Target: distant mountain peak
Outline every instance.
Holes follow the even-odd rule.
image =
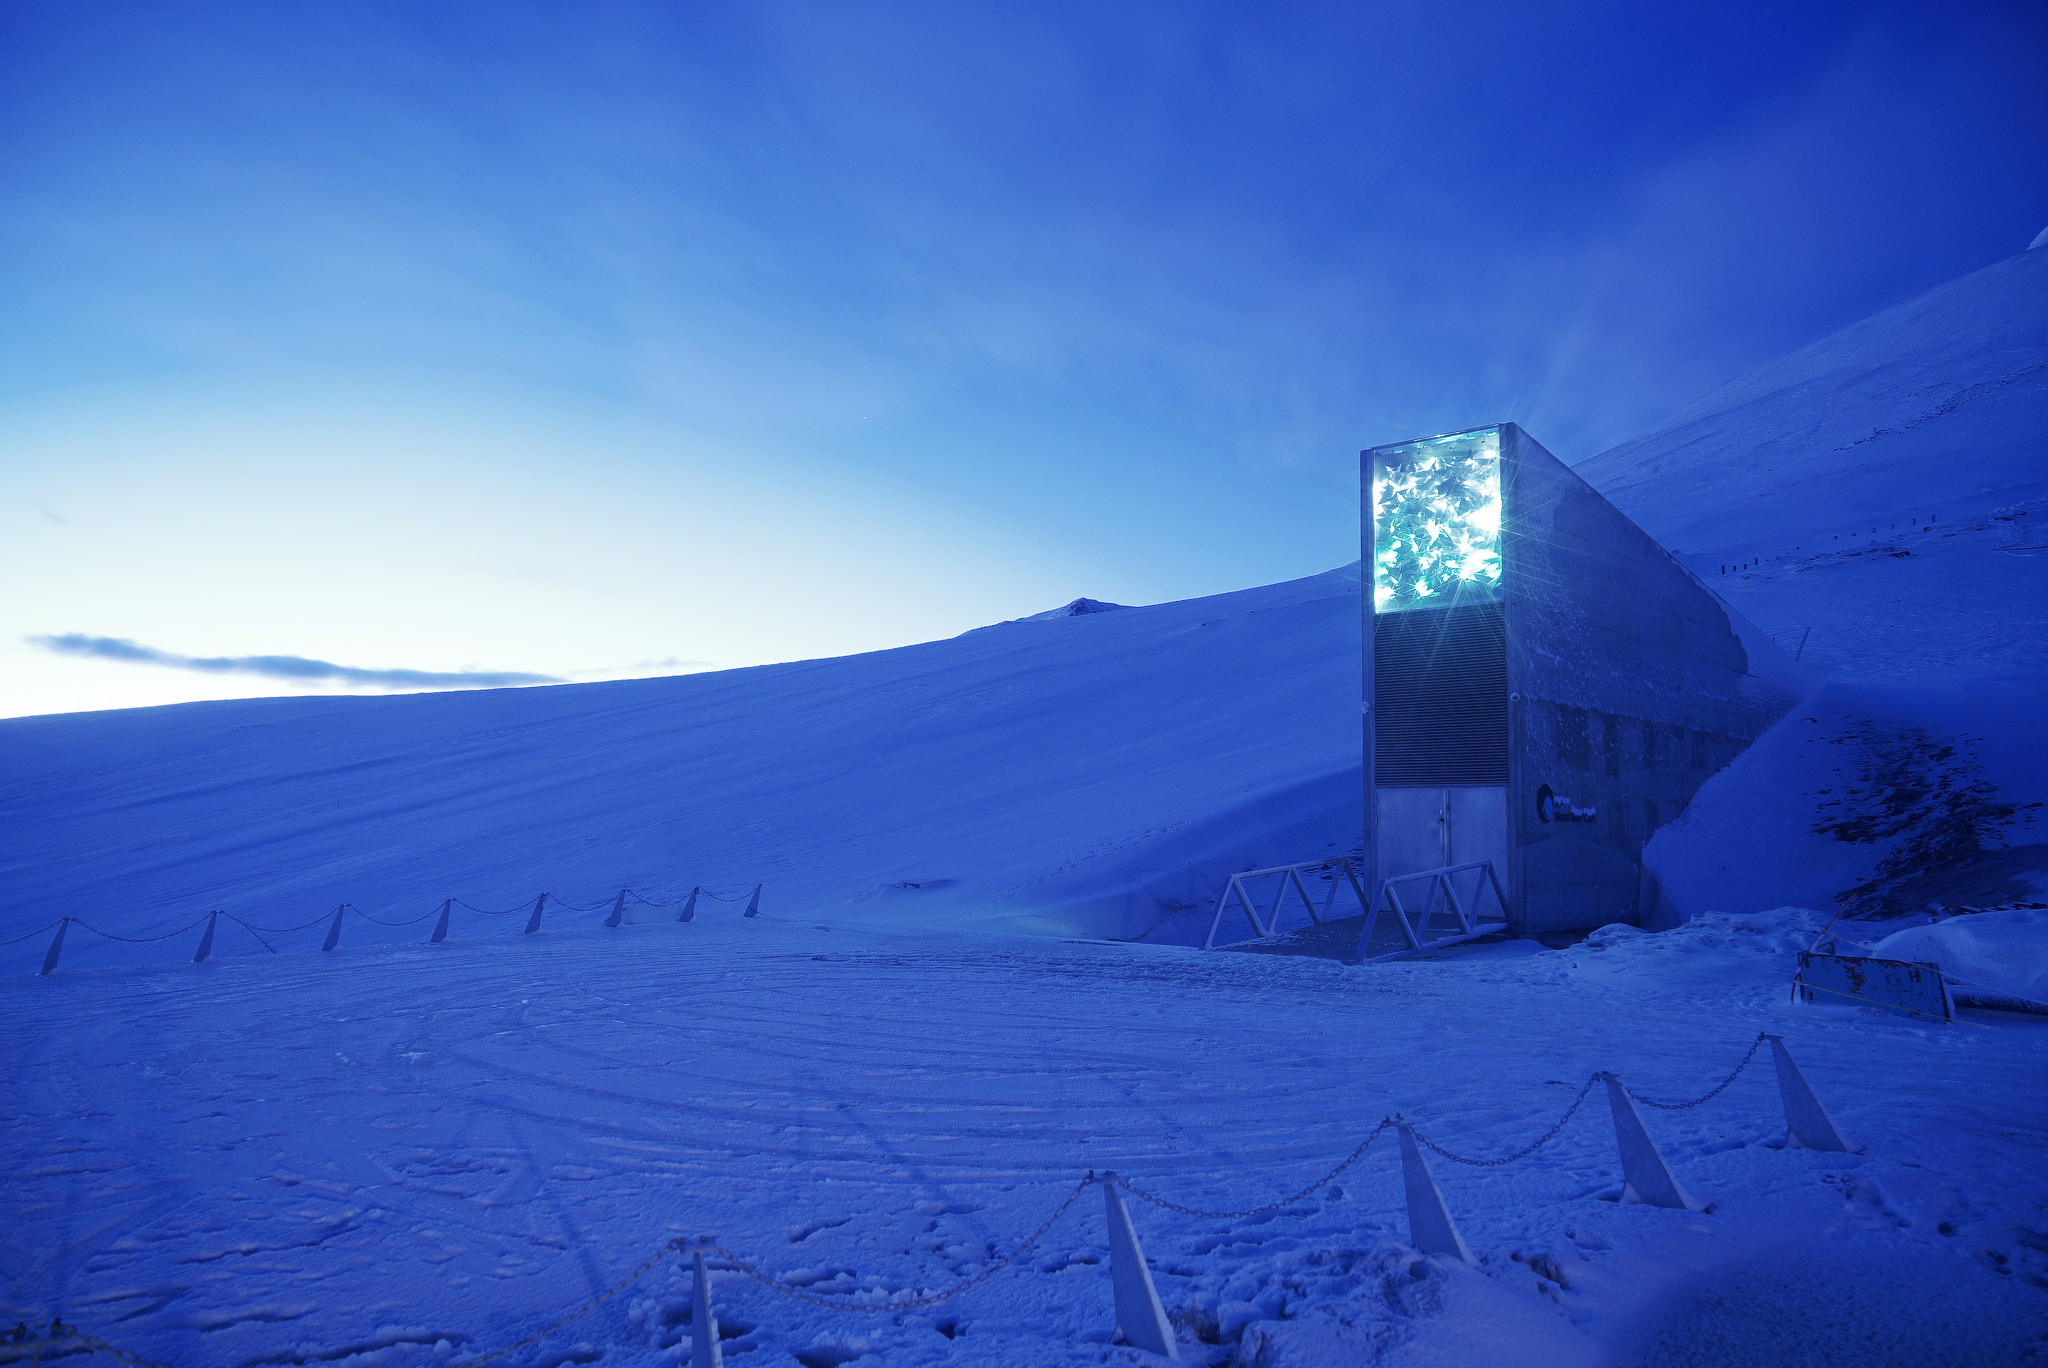
[[[1061,607],[1036,614],[1021,620],[1036,621],[1079,616],[1117,610],[1126,606],[1109,602],[1080,597]]]
[[[984,627],[969,629],[970,632],[985,631],[1022,622],[1041,622],[1097,614],[1119,610],[1128,606],[1082,597],[1073,600],[1063,606],[1016,619],[1010,619]]]

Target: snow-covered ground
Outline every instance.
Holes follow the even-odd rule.
[[[1481,1270],[1416,1259],[1406,1246],[1395,1148],[1386,1136],[1326,1195],[1266,1218],[1215,1222],[1134,1206],[1157,1277],[1192,1354],[1245,1364],[2009,1364],[2048,1356],[2048,1019],[1985,1013],[1948,1028],[1787,1001],[1793,954],[1841,900],[1876,912],[2041,898],[2048,873],[2048,670],[2037,514],[2048,375],[2048,250],[1999,264],[1768,367],[1583,469],[1741,608],[1824,673],[1816,694],[1706,788],[1650,848],[1666,896],[1693,921],[1657,935],[1611,927],[1570,951],[1509,944],[1441,961],[1352,970],[1319,958],[1189,951],[1223,873],[1346,849],[1360,825],[1356,568],[1210,599],[1029,618],[898,651],[671,679],[415,697],[264,700],[0,721],[0,1062],[11,1085],[0,1118],[0,1317],[63,1315],[119,1344],[176,1364],[447,1364],[541,1329],[680,1235],[714,1234],[773,1273],[851,1299],[947,1285],[1021,1242],[1091,1168],[1201,1207],[1251,1207],[1312,1181],[1397,1108],[1450,1150],[1503,1155],[1542,1135],[1599,1067],[1657,1098],[1705,1093],[1764,1030],[1783,1034],[1861,1155],[1787,1151],[1767,1058],[1702,1108],[1647,1116],[1706,1215],[1619,1204],[1613,1134],[1598,1092],[1550,1146],[1506,1168],[1436,1167]],[[1026,1259],[944,1307],[868,1317],[814,1307],[722,1273],[729,1355],[750,1365],[1114,1363],[1100,1198],[1090,1190]],[[648,906],[603,930],[603,912],[550,907],[542,934],[458,909],[448,945],[351,915],[331,955],[317,925],[270,940],[223,921],[211,964],[188,963],[198,933],[133,945],[70,927],[59,973],[35,978],[55,918],[148,939],[220,907],[260,926],[311,922],[339,902],[396,923],[455,897],[502,912],[547,891],[579,907],[760,884],[762,917],[708,899],[687,926]],[[672,1258],[628,1294],[505,1362],[675,1362],[685,1288]],[[1963,920],[1930,929],[1931,951],[2018,960],[2009,942],[1973,949]]]
[[[6,1314],[61,1310],[110,1340],[180,1364],[446,1364],[527,1334],[607,1286],[673,1237],[707,1235],[821,1294],[944,1287],[1025,1239],[1089,1169],[1108,1169],[1184,1205],[1249,1208],[1311,1182],[1397,1109],[1442,1146],[1479,1158],[1518,1150],[1551,1126],[1591,1071],[1609,1067],[1649,1098],[1689,1100],[1722,1079],[1761,1029],[1781,1034],[1861,1156],[1789,1150],[1767,1055],[1702,1108],[1644,1114],[1705,1215],[1620,1204],[1615,1138],[1599,1091],[1548,1148],[1502,1169],[1434,1165],[1481,1272],[1416,1259],[1408,1249],[1396,1147],[1386,1135],[1329,1192],[1268,1218],[1211,1222],[1131,1203],[1160,1287],[1193,1357],[1270,1364],[2025,1364],[2048,1352],[2048,1194],[2042,1180],[2048,1021],[1990,1018],[1949,1029],[1787,1003],[1789,957],[1819,926],[1809,913],[1702,919],[1661,937],[1616,929],[1568,952],[1513,946],[1458,960],[1353,971],[1325,960],[964,933],[880,932],[726,913],[692,922],[575,931],[0,981],[11,1053],[0,1152],[9,1180]],[[866,1317],[804,1306],[727,1273],[717,1283],[732,1361],[754,1364],[1083,1364],[1133,1361],[1114,1347],[1101,1201],[1091,1190],[1022,1264],[932,1311]],[[670,1260],[635,1291],[511,1362],[659,1364],[688,1356],[681,1263]]]

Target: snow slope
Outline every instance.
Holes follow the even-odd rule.
[[[546,890],[586,905],[626,885],[649,895],[765,883],[767,905],[888,920],[1027,916],[1051,926],[1126,937],[1155,929],[1174,904],[1210,897],[1229,870],[1348,847],[1359,827],[1357,574],[1351,569],[1215,598],[1002,624],[951,640],[867,655],[645,681],[400,697],[260,700],[0,721],[0,938],[68,913],[125,936],[151,935],[219,906],[260,924],[302,921],[345,899],[387,920],[416,914],[450,895],[496,909]],[[96,963],[143,955],[101,943]],[[243,936],[222,951],[261,952]]]
[[[2036,668],[2048,663],[2048,341],[2048,249],[2009,258],[1884,312],[1729,382],[1657,428],[1577,466],[1578,471],[1791,651],[1804,646],[1803,660],[1861,675]]]

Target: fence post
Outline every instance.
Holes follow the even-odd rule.
[[[199,945],[192,962],[199,963],[206,961],[211,955],[217,919],[220,914],[218,910],[210,911]]]
[[[1623,1201],[1633,1201],[1663,1207],[1696,1211],[1702,1209],[1683,1190],[1655,1145],[1619,1078],[1610,1071],[1600,1075],[1607,1085],[1624,1175]]]
[[[323,952],[331,951],[337,948],[340,938],[344,912],[347,904],[337,905],[334,914],[333,919],[321,948]]]
[[[701,887],[693,887],[677,917],[677,922],[688,922],[694,919],[695,911],[698,898],[701,891]]]
[[[46,976],[54,972],[57,967],[67,927],[72,919],[67,916],[60,919],[38,975]]]
[[[758,916],[759,908],[759,902],[762,885],[757,883],[751,895],[744,913],[744,917],[751,918]]]
[[[621,889],[617,896],[613,907],[608,917],[603,924],[606,928],[616,928],[622,924],[624,898],[627,894],[627,890]]]
[[[693,1251],[692,1349],[691,1368],[722,1368],[722,1351],[717,1320],[711,1301],[708,1275],[702,1251]]]
[[[1170,1322],[1160,1302],[1136,1233],[1118,1193],[1115,1174],[1109,1171],[1100,1180],[1104,1192],[1116,1323],[1129,1345],[1179,1362],[1180,1358]]]
[[[527,924],[524,930],[524,934],[534,934],[540,930],[544,905],[549,895],[543,891],[537,898]]]
[[[435,928],[430,937],[429,944],[438,944],[444,942],[448,935],[450,914],[453,898],[444,899]]]
[[[1825,1151],[1854,1152],[1813,1092],[1787,1051],[1780,1036],[1766,1035],[1771,1044],[1778,1082],[1788,1127],[1786,1147],[1798,1146]]]
[[[1395,1120],[1399,1132],[1411,1244],[1422,1253],[1448,1256],[1469,1264],[1475,1261],[1450,1216],[1439,1189],[1428,1169],[1413,1134],[1411,1125],[1398,1115]]]

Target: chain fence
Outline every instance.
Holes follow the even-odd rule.
[[[135,938],[117,935],[92,926],[81,919],[69,916],[59,919],[64,925],[76,925],[94,935],[107,940],[128,944],[153,944],[177,938],[187,934],[205,922],[207,916],[203,915],[181,928],[155,937]]]
[[[1736,1067],[1717,1085],[1699,1098],[1685,1102],[1660,1102],[1644,1096],[1631,1089],[1623,1088],[1630,1098],[1639,1103],[1661,1110],[1687,1110],[1701,1106],[1723,1093],[1750,1064],[1768,1037],[1765,1033],[1760,1032]]]
[[[233,918],[254,934],[275,935],[290,934],[329,922],[339,908],[320,914],[309,921],[285,927],[260,926],[244,921],[237,917]],[[349,905],[343,904],[343,909]]]
[[[758,916],[758,901],[763,885],[757,883],[734,895],[724,895],[699,886],[683,897],[667,899],[650,898],[629,888],[589,905],[570,903],[545,892],[508,910],[483,909],[458,898],[449,898],[416,917],[396,920],[371,915],[348,901],[309,920],[288,926],[259,925],[223,909],[205,913],[179,928],[155,936],[131,937],[109,932],[75,916],[63,915],[34,929],[0,941],[0,949],[54,935],[40,972],[47,975],[56,969],[65,934],[74,926],[101,939],[128,945],[153,945],[187,936],[202,927],[208,927],[195,960],[211,958],[211,919],[224,919],[243,929],[266,953],[279,953],[269,938],[294,934],[324,925],[330,926],[330,939],[323,949],[338,948],[339,918],[350,916],[389,930],[416,926],[438,917],[443,918],[456,906],[487,917],[525,914],[537,918],[544,910],[585,914],[608,911],[613,917],[605,925],[620,925],[626,901],[658,910],[693,903],[700,895],[725,903],[748,902],[747,916]]]
[[[1411,1132],[1419,1144],[1447,1160],[1472,1167],[1503,1167],[1527,1158],[1556,1138],[1584,1104],[1598,1078],[1597,1074],[1587,1080],[1574,1100],[1555,1124],[1533,1143],[1511,1155],[1492,1159],[1480,1159],[1459,1155],[1443,1148],[1411,1127]]]
[[[504,916],[531,911],[531,902],[523,903],[510,909],[495,910],[480,908],[461,899],[454,899],[452,905],[461,907],[478,914],[489,916]]]
[[[1041,1244],[1092,1185],[1109,1184],[1159,1209],[1198,1219],[1245,1220],[1270,1215],[1307,1200],[1357,1165],[1384,1131],[1407,1123],[1391,1116],[1378,1123],[1350,1153],[1315,1181],[1282,1199],[1238,1211],[1211,1210],[1175,1202],[1134,1185],[1118,1175],[1087,1172],[1034,1230],[1007,1254],[947,1287],[911,1295],[879,1292],[872,1279],[845,1296],[822,1293],[780,1278],[712,1237],[678,1237],[665,1242],[642,1263],[578,1305],[520,1339],[460,1361],[451,1368],[479,1368],[533,1346],[590,1315],[623,1294],[672,1254],[702,1254],[721,1270],[733,1272],[784,1298],[830,1311],[873,1316],[921,1310],[952,1300],[1013,1268]],[[167,1364],[115,1346],[55,1317],[46,1332],[38,1333],[22,1322],[11,1335],[0,1335],[0,1364],[43,1363],[46,1357],[103,1354],[134,1368],[174,1368]],[[1500,1167],[1526,1159],[1558,1137],[1606,1075],[1598,1072],[1587,1080],[1563,1115],[1533,1143],[1505,1157],[1483,1159],[1456,1154],[1408,1127],[1421,1146],[1452,1162],[1475,1167]],[[1631,1099],[1668,1110],[1695,1109],[1723,1093],[1748,1067],[1769,1035],[1760,1033],[1734,1069],[1705,1095],[1684,1103],[1660,1103],[1623,1089]]]
[[[1180,1214],[1203,1219],[1247,1219],[1274,1213],[1300,1203],[1329,1185],[1361,1160],[1374,1141],[1395,1122],[1385,1118],[1366,1137],[1353,1152],[1322,1177],[1294,1194],[1263,1206],[1239,1211],[1212,1211],[1178,1204],[1139,1188],[1120,1178],[1115,1181],[1121,1189],[1154,1206]]]
[[[442,909],[438,906],[416,917],[401,921],[384,920],[364,912],[353,904],[344,904],[363,920],[379,926],[395,929],[415,925],[437,916]]]
[[[1595,1086],[1604,1076],[1596,1073],[1587,1079],[1570,1105],[1556,1123],[1535,1141],[1521,1150],[1501,1158],[1482,1159],[1456,1154],[1410,1128],[1418,1143],[1443,1158],[1459,1164],[1475,1167],[1503,1167],[1528,1157],[1555,1139],[1583,1106]],[[1760,1031],[1732,1071],[1708,1092],[1697,1098],[1686,1102],[1662,1102],[1644,1096],[1624,1086],[1623,1091],[1634,1101],[1661,1110],[1687,1110],[1701,1106],[1719,1096],[1747,1069],[1768,1036]]]

